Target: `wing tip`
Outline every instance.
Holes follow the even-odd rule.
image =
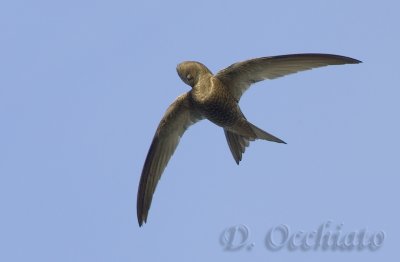
[[[308,55],[322,56],[329,57],[334,59],[338,59],[340,61],[344,62],[346,64],[357,64],[362,63],[362,61],[351,57],[341,55],[331,54],[317,53],[313,54],[311,53]],[[307,55],[306,53],[305,55]]]
[[[362,61],[351,57],[340,55],[325,53],[300,53],[296,54],[293,54],[283,55],[272,57],[274,58],[278,58],[289,57],[287,58],[294,57],[317,57],[321,57],[330,58],[343,62],[347,64],[357,64],[362,63]]]
[[[147,217],[144,215],[142,215],[138,214],[138,221],[139,227],[142,227],[147,221]]]
[[[147,221],[148,209],[146,211],[144,200],[144,194],[140,193],[142,192],[142,186],[141,188],[142,183],[140,183],[139,188],[137,202],[137,216],[139,227],[141,227]]]
[[[360,60],[349,57],[346,57],[347,62],[350,64],[355,64],[364,63]]]

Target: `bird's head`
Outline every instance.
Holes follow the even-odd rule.
[[[192,87],[194,87],[199,80],[202,75],[207,74],[212,74],[210,70],[204,65],[198,62],[192,61],[187,61],[179,64],[178,64],[177,68],[177,72],[183,82]]]

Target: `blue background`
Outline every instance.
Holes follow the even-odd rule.
[[[255,261],[388,261],[398,257],[399,215],[397,204],[399,197],[399,69],[400,51],[398,1],[241,1],[70,1],[14,1],[0,2],[0,261],[202,261],[241,261],[245,259]],[[136,193],[142,166],[155,130],[168,105],[180,94],[189,90],[176,74],[176,65],[183,60],[199,60],[215,72],[235,62],[255,57],[305,52],[323,52],[350,56],[362,60],[363,64],[326,67],[256,84],[241,99],[241,108],[250,121],[286,141],[287,145],[258,141],[251,143],[238,167],[234,162],[221,129],[207,121],[202,121],[188,130],[164,173],[155,193],[147,224],[139,229],[136,217]],[[385,241],[378,251],[286,250],[270,252],[263,244],[268,231],[275,226],[286,223],[293,230],[312,231],[330,219],[335,224],[343,223],[343,233],[367,228],[371,231],[386,231]],[[255,244],[251,251],[225,252],[218,239],[225,228],[245,223]]]

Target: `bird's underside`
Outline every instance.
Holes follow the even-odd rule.
[[[327,54],[293,54],[278,56],[256,58],[233,64],[214,75],[202,64],[198,62],[185,62],[178,65],[177,70],[180,77],[185,83],[192,87],[192,90],[178,97],[169,107],[163,117],[156,131],[145,161],[140,179],[137,200],[137,216],[140,227],[146,221],[155,189],[160,178],[168,162],[175,150],[181,137],[189,126],[200,120],[206,118],[223,127],[227,142],[235,162],[239,164],[243,154],[250,141],[261,139],[281,143],[285,142],[248,122],[240,110],[238,103],[243,93],[254,83],[268,79],[273,79],[297,72],[330,65],[353,64],[362,62],[349,57]],[[207,101],[218,101],[213,104],[212,108],[208,106]],[[217,123],[215,119],[224,119]]]

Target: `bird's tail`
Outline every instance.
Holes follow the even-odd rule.
[[[259,128],[249,122],[248,123],[254,132],[257,136],[257,139],[261,139],[270,141],[280,143],[282,143],[287,144],[284,141],[276,137],[271,134],[270,134]]]
[[[246,121],[248,125],[256,137],[255,138],[253,134],[250,138],[231,131],[224,129],[224,132],[231,152],[234,159],[237,164],[241,161],[242,155],[245,151],[245,148],[249,146],[249,142],[257,139],[261,139],[275,142],[280,143],[286,143],[282,140],[266,132],[250,123]]]

